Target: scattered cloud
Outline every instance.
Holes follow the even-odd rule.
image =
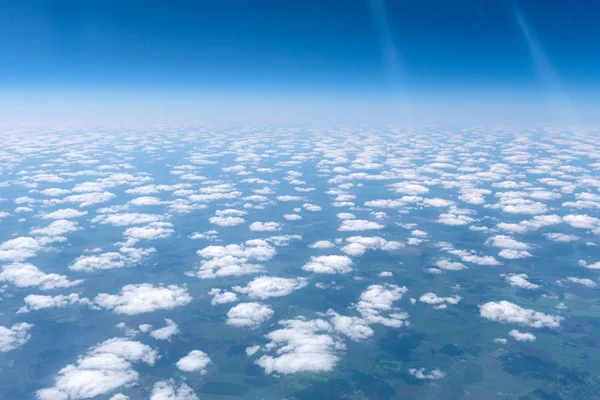
[[[509,331],[509,336],[513,337],[515,340],[525,342],[533,342],[536,338],[536,336],[530,333],[523,333],[515,329]]]
[[[151,330],[150,334],[154,339],[161,340],[170,340],[171,337],[179,333],[178,327],[176,323],[170,319],[165,319],[166,326],[152,331]]]
[[[28,323],[23,322],[14,324],[9,328],[0,325],[0,352],[5,353],[16,349],[24,345],[32,337],[29,333],[30,329],[33,328],[33,325]]]
[[[67,288],[81,284],[84,280],[69,280],[66,276],[53,273],[48,274],[41,271],[32,264],[24,263],[13,263],[5,266],[0,273],[0,281],[7,282],[21,288],[37,286],[43,290],[49,290],[61,288]]]
[[[345,348],[344,343],[331,334],[332,328],[330,323],[321,319],[312,320],[293,319],[280,321],[281,328],[268,333],[265,337],[271,341],[264,349],[274,354],[264,354],[254,362],[264,369],[266,374],[291,374],[301,372],[322,372],[331,371],[339,360],[338,353]]]
[[[228,276],[237,276],[261,272],[263,270],[262,265],[254,263],[252,261],[264,262],[273,258],[276,254],[276,250],[266,240],[254,240],[247,241],[243,244],[236,244],[224,246],[209,246],[197,252],[199,256],[203,258],[198,272],[190,272],[189,275],[204,279]]]
[[[376,230],[383,229],[384,225],[371,221],[356,219],[347,219],[343,220],[338,230],[343,232],[348,231],[355,231]]]
[[[305,264],[302,268],[306,271],[317,273],[330,274],[345,274],[352,271],[351,265],[353,264],[352,260],[348,256],[334,255],[330,255],[328,256],[313,256],[308,263]]]
[[[239,327],[245,327],[253,329],[259,326],[274,315],[274,311],[268,306],[264,304],[256,302],[250,302],[246,303],[241,303],[231,308],[227,314],[227,324]]]
[[[41,400],[72,399],[84,399],[109,394],[121,388],[130,386],[139,381],[139,373],[133,369],[132,363],[138,363],[142,362],[152,366],[158,358],[157,351],[142,343],[123,338],[112,338],[90,349],[84,356],[80,356],[76,363],[68,365],[60,370],[55,378],[53,387],[37,390],[37,397]]]
[[[512,323],[535,328],[539,328],[546,327],[555,329],[560,327],[563,317],[555,316],[535,311],[535,310],[523,308],[513,303],[504,300],[497,302],[489,302],[479,306],[481,317],[494,321],[504,323]]]
[[[132,284],[124,286],[121,290],[120,294],[114,295],[102,293],[95,297],[94,302],[99,307],[114,311],[114,313],[132,315],[156,311],[157,310],[168,310],[188,304],[192,299],[186,288],[175,285],[163,286],[154,286],[151,284]]]
[[[190,387],[186,383],[182,383],[177,387],[172,379],[167,381],[159,381],[154,384],[152,391],[150,395],[150,400],[199,400],[199,398]]]
[[[446,374],[437,368],[427,372],[425,368],[420,368],[416,369],[411,367],[408,371],[410,375],[414,376],[416,379],[423,380],[435,380],[445,378]]]
[[[279,297],[286,296],[292,293],[294,291],[306,287],[308,282],[306,278],[286,278],[276,277],[263,276],[255,278],[244,287],[234,286],[233,290],[239,293],[248,295],[250,298],[264,300],[270,297]]]
[[[179,360],[176,364],[177,368],[185,372],[198,372],[202,375],[206,373],[206,367],[211,361],[207,354],[202,351],[198,350],[192,350],[189,354]]]

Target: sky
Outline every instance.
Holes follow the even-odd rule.
[[[0,27],[0,117],[7,122],[121,123],[162,122],[194,123],[203,122],[462,123],[597,123],[600,58],[600,29],[595,18],[600,11],[599,1],[471,0],[322,0],[118,1],[37,1],[1,1]]]

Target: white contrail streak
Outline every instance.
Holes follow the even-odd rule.
[[[560,80],[551,63],[546,56],[545,53],[535,37],[527,21],[515,3],[514,9],[515,17],[528,47],[535,66],[536,71],[543,89],[551,103],[558,110],[555,110],[564,121],[562,122],[573,123],[577,121],[571,102],[567,94],[561,85]]]
[[[396,86],[400,85],[402,82],[402,67],[400,58],[390,28],[386,10],[385,9],[384,0],[368,0],[369,5],[373,16],[375,27],[377,30],[381,47],[383,63],[389,80],[391,85]]]

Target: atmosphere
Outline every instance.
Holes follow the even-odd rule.
[[[205,0],[187,1],[81,0],[0,1],[0,391],[0,400],[600,400],[600,34],[600,0]]]
[[[447,0],[251,1],[241,0],[160,2],[154,1],[38,1],[4,2],[0,21],[0,104],[4,121],[57,122],[144,122],[323,122],[436,123],[443,122],[574,123],[596,121],[597,93],[600,88],[600,53],[596,51],[600,36],[597,18],[600,8],[598,1],[509,1]]]

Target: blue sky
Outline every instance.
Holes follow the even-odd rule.
[[[3,118],[44,120],[114,122],[147,120],[189,122],[211,121],[338,122],[586,122],[592,120],[599,101],[592,96],[600,90],[600,54],[596,51],[600,30],[595,20],[600,7],[597,1],[420,0],[254,1],[241,0],[161,2],[155,1],[41,1],[3,2],[0,18],[0,83]]]

